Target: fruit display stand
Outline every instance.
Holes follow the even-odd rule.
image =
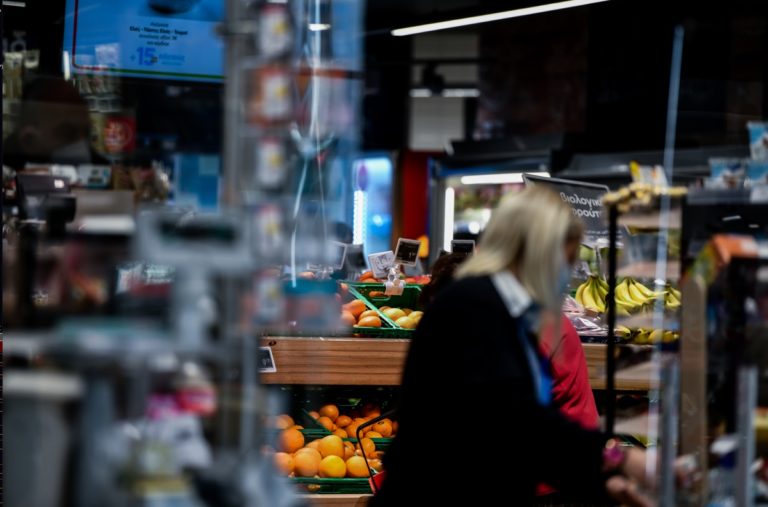
[[[616,421],[616,403],[617,377],[629,364],[633,370],[641,369],[662,376],[671,373],[661,365],[673,364],[664,355],[678,346],[680,326],[681,293],[674,285],[679,281],[681,268],[679,243],[681,223],[681,199],[687,193],[684,188],[660,187],[642,183],[635,183],[603,197],[609,214],[608,285],[605,293],[605,307],[609,336],[623,336],[646,346],[627,352],[639,354],[642,362],[621,360],[618,354],[616,340],[609,340],[606,349],[606,431],[611,432],[621,426]],[[674,382],[660,382],[658,386],[666,392],[661,396],[671,401],[678,389]],[[669,422],[666,414],[656,423],[663,435]],[[623,245],[621,265],[619,265],[618,245],[621,239]],[[657,432],[646,425],[653,434]],[[620,239],[620,230],[624,232]]]

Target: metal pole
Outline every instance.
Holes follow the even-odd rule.
[[[615,289],[617,281],[616,273],[617,269],[618,212],[617,206],[609,206],[609,248],[608,293],[606,297],[608,325],[606,368],[606,405],[605,432],[611,435],[614,431],[615,421],[615,386],[616,354],[615,331],[616,322],[615,303]]]
[[[737,432],[738,442],[735,493],[736,505],[743,507],[752,507],[754,503],[752,464],[755,459],[755,449],[754,412],[757,405],[758,371],[756,366],[744,366],[739,369],[738,376],[737,421]]]

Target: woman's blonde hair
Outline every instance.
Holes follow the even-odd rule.
[[[579,240],[583,233],[583,224],[572,212],[571,207],[550,190],[540,186],[534,186],[505,198],[494,212],[479,242],[477,253],[458,269],[457,277],[490,275],[506,270],[512,270],[534,300],[545,307],[555,310],[560,309],[561,295],[558,289],[558,277],[564,260],[564,243]]]

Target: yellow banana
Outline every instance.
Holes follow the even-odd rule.
[[[615,290],[615,299],[617,304],[622,304],[630,309],[635,309],[638,305],[632,298],[629,294],[627,285],[624,283],[620,283],[622,284],[618,284]]]
[[[575,300],[584,307],[583,298],[583,294],[584,290],[587,285],[586,283],[582,283],[577,289],[575,296]]]
[[[672,331],[665,331],[663,334],[662,341],[665,343],[670,343],[676,340],[677,338],[677,333],[676,333]]]
[[[651,343],[657,343],[661,342],[664,334],[664,331],[660,329],[654,329],[650,334],[647,340]]]
[[[599,292],[598,285],[593,277],[590,288],[594,301],[598,305],[597,308],[599,312],[604,313],[606,309],[605,306],[605,301]]]
[[[628,292],[630,295],[632,300],[639,304],[643,304],[647,302],[649,298],[644,295],[640,290],[634,282],[628,282]]]
[[[594,300],[592,291],[589,282],[585,282],[586,286],[582,291],[581,295],[581,299],[582,299],[581,303],[585,308],[597,311],[598,309],[598,305]]]
[[[621,325],[617,325],[615,329],[615,334],[620,337],[625,338],[631,335],[631,330],[625,326]]]

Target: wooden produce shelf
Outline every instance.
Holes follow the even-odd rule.
[[[263,337],[260,345],[271,347],[276,370],[274,373],[261,373],[261,381],[266,384],[341,385],[400,386],[402,370],[410,342],[408,339],[354,338],[307,338],[285,337]]]
[[[299,496],[304,500],[314,507],[364,507],[366,506],[371,495],[349,494],[305,494]]]
[[[269,346],[272,350],[276,372],[260,374],[264,384],[296,385],[349,385],[400,386],[402,369],[410,343],[409,339],[264,337],[261,342],[261,346]],[[616,389],[626,391],[647,391],[659,383],[651,380],[652,372],[650,363],[642,363],[616,371]],[[583,343],[591,386],[595,389],[605,389],[605,370],[606,344]],[[616,350],[629,349],[623,345],[618,345]]]
[[[658,379],[654,379],[652,364],[648,362],[643,362],[638,364],[617,370],[615,380],[615,388],[619,391],[646,391],[658,386]],[[606,383],[605,377],[606,373],[606,344],[583,344],[590,382],[593,389],[605,389]],[[622,345],[616,345],[619,352],[628,346]]]

